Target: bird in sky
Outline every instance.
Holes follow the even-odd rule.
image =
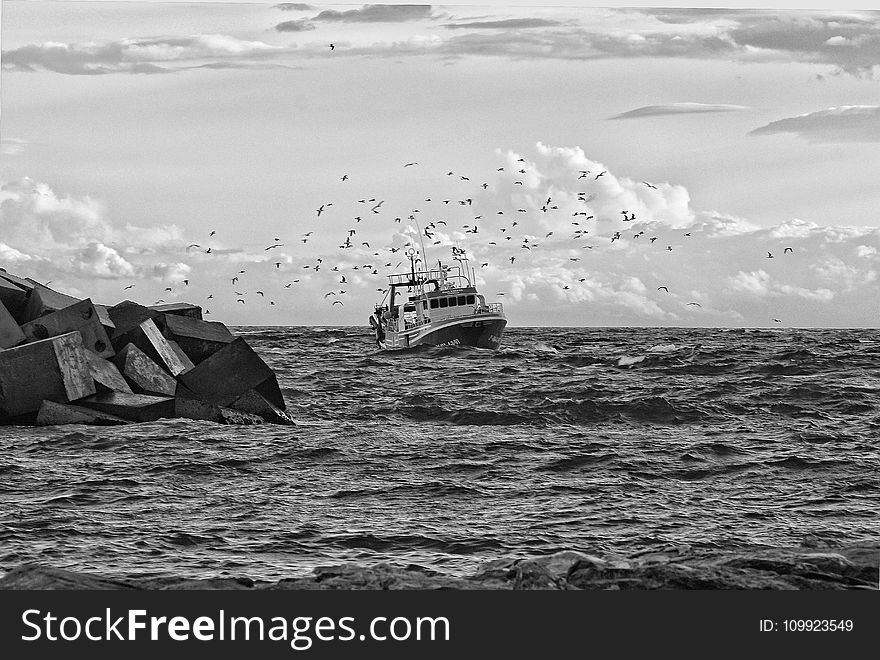
[[[209,237],[214,236],[216,234],[216,230],[212,230],[209,234]]]
[[[171,287],[167,287],[163,290],[171,292],[172,290],[172,288]]]
[[[645,181],[642,181],[642,183],[648,187],[653,189],[657,189],[657,187]]]
[[[767,258],[774,258],[774,257],[771,252],[768,251],[767,254],[768,255]]]
[[[687,305],[701,307],[701,306],[699,303],[695,302],[688,302]]]
[[[344,174],[341,178],[342,181],[346,181],[349,178],[347,174]]]
[[[129,289],[134,288],[134,286],[136,285],[132,284],[127,286],[122,290],[126,290]]]
[[[233,277],[232,280],[231,279],[233,285],[237,282],[239,278],[236,276],[237,277]]]
[[[595,180],[607,173],[607,169],[606,171],[603,171],[596,175],[597,176],[593,179]]]
[[[183,282],[185,286],[188,286],[189,281],[188,279],[184,279]]]
[[[342,301],[336,300],[331,304],[331,306],[337,304],[344,305],[344,303]]]
[[[236,300],[238,301],[237,302],[244,304],[246,304],[244,300],[240,298]]]
[[[404,165],[404,167],[408,167],[418,165],[418,163],[416,162],[409,162]]]
[[[668,288],[665,286],[661,286],[656,288],[658,289],[656,290],[660,290],[662,289],[666,291],[668,294]]]
[[[262,297],[266,296],[265,295],[263,291],[258,290],[258,291],[255,292],[260,295]]]
[[[329,47],[331,51],[335,49],[335,44],[331,43],[330,42]]]
[[[793,252],[793,249],[790,247],[785,247],[784,250],[784,254],[788,252]]]
[[[275,261],[276,269],[280,269],[281,262],[276,262]]]
[[[316,211],[318,216],[320,217],[321,213],[324,211],[325,205],[321,205]]]
[[[188,250],[191,248],[195,248],[202,247],[198,244],[189,244],[186,249]]]
[[[774,318],[773,321],[777,323],[781,323],[781,320]]]

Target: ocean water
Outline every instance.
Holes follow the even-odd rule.
[[[740,330],[657,328],[509,328],[499,352],[453,347],[379,352],[368,328],[236,328],[276,371],[296,426],[221,426],[206,422],[171,420],[120,427],[0,427],[0,571],[31,561],[118,577],[247,577],[270,580],[306,574],[317,566],[348,562],[416,564],[456,575],[468,575],[486,560],[539,555],[571,548],[599,555],[625,555],[678,547],[725,549],[799,545],[806,539],[832,545],[877,538],[880,496],[880,333],[874,330]]]

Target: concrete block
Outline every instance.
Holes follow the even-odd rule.
[[[239,397],[229,405],[230,408],[252,414],[257,415],[269,423],[292,425],[294,422],[287,413],[271,403],[256,390],[250,390]]]
[[[89,367],[91,375],[95,383],[97,393],[116,391],[126,393],[133,393],[128,383],[117,368],[115,364],[90,351],[86,352],[89,363]]]
[[[163,333],[167,338],[175,341],[194,364],[198,364],[232,342],[236,338],[223,323],[197,320],[190,317],[167,314],[164,318],[164,329]]]
[[[127,424],[128,420],[103,412],[75,405],[57,403],[50,401],[43,401],[36,418],[35,425],[40,426],[71,424],[104,425],[118,425]]]
[[[9,273],[4,268],[0,268],[0,279],[3,279],[17,286],[22,289],[27,293],[34,289],[35,284],[33,280],[25,279]]]
[[[4,304],[0,303],[0,350],[13,347],[24,342],[26,338],[24,334],[13,316],[7,309]]]
[[[142,351],[133,344],[129,343],[114,357],[113,361],[130,385],[134,393],[173,397],[177,387],[176,380],[154,362]]]
[[[85,349],[79,332],[71,332],[63,335],[29,343],[0,351],[0,417],[17,415],[39,410],[43,400],[66,403],[94,394],[96,390],[90,371]]]
[[[226,406],[249,390],[254,389],[269,379],[274,378],[274,374],[270,368],[253,350],[243,338],[237,338],[209,357],[197,364],[193,369],[179,377],[181,383],[195,394],[200,399]]]
[[[157,364],[173,376],[177,376],[188,371],[194,367],[192,361],[184,354],[178,354],[160,331],[153,319],[148,319],[126,333],[131,342],[141,350]]]
[[[176,303],[169,303],[149,306],[150,309],[166,314],[185,317],[197,320],[202,320],[202,307],[189,303],[181,302]]]
[[[276,375],[274,373],[253,389],[260,394],[275,406],[282,410],[286,410],[286,403],[281,392]]]
[[[108,358],[113,356],[115,352],[105,329],[99,318],[98,312],[90,299],[86,299],[74,303],[69,306],[56,311],[50,312],[22,325],[21,330],[29,340],[40,340],[78,330],[83,339],[84,346],[102,357]]]
[[[114,415],[130,421],[139,422],[153,421],[174,416],[174,398],[170,397],[114,392],[93,395],[79,401],[78,405]]]
[[[58,292],[35,281],[28,279],[33,286],[26,305],[21,322],[26,323],[56,311],[63,309],[81,301],[79,298]],[[114,328],[114,324],[107,311],[106,305],[94,305],[100,322],[110,337]]]
[[[24,289],[3,278],[0,278],[0,302],[18,323],[20,323],[23,317],[26,306],[28,294]]]
[[[241,425],[263,424],[263,418],[258,415],[221,406],[212,403],[186,397],[180,397],[175,398],[175,417],[210,421],[222,424]]]
[[[176,341],[167,338],[167,342],[171,349],[175,353],[177,357],[183,364],[187,365],[187,371],[195,365],[192,362]]]
[[[161,313],[148,308],[132,301],[126,300],[108,308],[109,315],[115,326],[115,331],[111,336],[111,340],[122,335],[141,324],[144,320],[151,319],[161,318]]]

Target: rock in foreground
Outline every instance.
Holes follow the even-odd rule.
[[[838,548],[759,549],[752,551],[706,551],[678,550],[648,553],[629,557],[602,558],[577,551],[567,551],[531,558],[490,561],[470,576],[459,577],[447,575],[415,565],[399,566],[383,563],[367,567],[350,564],[317,568],[308,576],[284,578],[275,582],[256,582],[247,577],[202,579],[174,578],[126,579],[68,571],[36,564],[26,564],[8,571],[0,580],[0,590],[96,589],[189,590],[216,589],[286,590],[424,590],[445,589],[468,590],[642,590],[662,589],[683,590],[763,589],[772,590],[817,590],[878,589],[880,544],[864,544]]]

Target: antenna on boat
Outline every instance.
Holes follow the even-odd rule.
[[[423,241],[423,237],[421,229],[417,219],[416,220],[415,215],[411,216],[417,227],[421,249],[422,258],[422,262],[425,266],[427,270],[427,256],[424,245]]]

